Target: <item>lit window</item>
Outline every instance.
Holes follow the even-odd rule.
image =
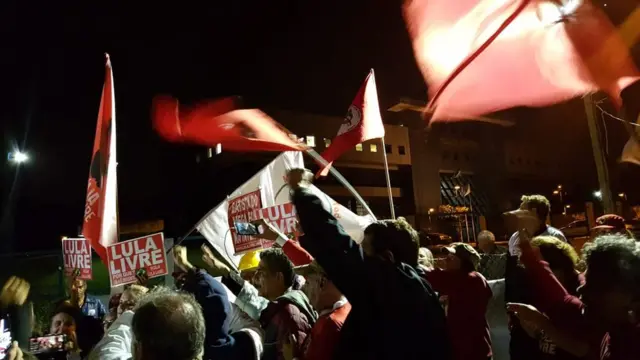
[[[212,148],[208,148],[207,151],[207,156],[208,158],[212,158],[213,154],[213,150]]]
[[[377,144],[370,144],[370,152],[377,152]]]
[[[403,146],[399,146],[398,149],[400,155],[405,155],[406,151],[405,153],[405,147]]]
[[[331,139],[327,138],[324,138],[324,143],[325,147],[329,147],[331,144]]]
[[[355,147],[357,152],[358,150],[359,152],[363,151],[363,147],[362,144],[357,144]]]
[[[316,146],[315,141],[315,137],[313,136],[306,136],[306,145],[311,147],[315,147]]]

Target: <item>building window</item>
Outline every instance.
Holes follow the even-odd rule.
[[[458,161],[458,154],[457,152],[453,154],[453,159],[454,161]]]
[[[316,145],[315,141],[315,137],[313,136],[306,136],[306,145],[311,147],[315,147]]]
[[[385,144],[385,151],[387,154],[391,154],[392,152],[392,145],[388,144]]]
[[[331,139],[327,138],[324,138],[324,144],[326,148],[330,146],[331,144]]]
[[[377,152],[377,144],[370,144],[370,152]]]
[[[399,146],[398,149],[400,155],[404,155],[406,154],[405,147],[406,146]]]
[[[207,158],[212,158],[213,156],[213,150],[212,148],[208,148],[207,151]]]
[[[361,152],[363,151],[363,147],[362,144],[358,144],[355,146],[356,150],[357,151]]]

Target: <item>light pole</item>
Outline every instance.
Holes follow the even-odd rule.
[[[564,204],[563,210],[564,208],[563,215],[567,215],[567,210],[571,208],[571,205],[569,204],[565,205]]]

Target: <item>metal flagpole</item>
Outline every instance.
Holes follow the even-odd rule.
[[[389,200],[390,212],[392,219],[396,220],[394,205],[391,185],[390,180],[389,168],[388,163],[384,138],[384,137],[385,136],[381,137],[382,150],[384,162],[386,180]]]
[[[366,203],[349,182],[332,166],[329,169],[330,173],[347,188],[356,199],[364,208],[373,219],[375,222],[377,219],[372,211]],[[305,151],[313,158],[317,161],[324,166],[329,166],[328,162],[318,153],[312,148],[309,148]]]

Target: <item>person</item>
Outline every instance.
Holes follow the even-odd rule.
[[[136,284],[132,284],[123,292],[119,299],[117,310],[117,316],[121,316],[121,314],[128,310],[132,310],[143,296],[148,293],[149,289],[143,286]]]
[[[497,246],[495,243],[495,236],[491,231],[483,230],[478,235],[478,251],[481,257],[478,270],[487,280],[494,280],[504,278],[506,268],[508,248]]]
[[[205,352],[205,339],[206,335],[205,320],[201,306],[192,295],[163,288],[152,292],[142,298],[134,310],[131,322],[131,328],[133,337],[132,354],[134,360],[191,360],[202,359]]]
[[[453,347],[453,358],[457,360],[484,360],[492,358],[492,345],[489,327],[485,315],[492,293],[485,278],[476,270],[481,257],[473,247],[465,243],[455,243],[443,249],[447,255],[445,269],[436,269],[426,272],[426,278],[436,291],[447,298],[447,322],[449,334]]]
[[[521,197],[521,204],[519,210],[524,211],[528,211],[535,215],[535,220],[530,223],[532,228],[528,229],[532,237],[539,236],[553,236],[565,242],[568,242],[566,238],[562,232],[554,227],[546,224],[547,218],[550,213],[550,203],[547,198],[541,195],[526,195]],[[515,231],[510,238],[508,244],[510,256],[519,256],[519,249],[518,245],[519,241],[519,231]],[[516,218],[518,214],[516,211]]]
[[[295,275],[293,265],[281,249],[271,249],[263,250],[260,254],[260,262],[255,274],[255,281],[259,284],[258,289],[248,282],[242,279],[240,275],[216,258],[206,245],[203,249],[203,260],[214,272],[222,274],[222,283],[237,296],[236,304],[252,318],[260,321],[262,327],[265,331],[263,360],[284,359],[283,344],[290,341],[292,336],[296,339],[293,348],[294,357],[302,356],[306,339],[317,318],[317,314],[302,291],[293,289]]]
[[[66,301],[56,308],[52,317],[49,331],[49,335],[66,335],[68,342],[66,348],[71,356],[75,358],[84,358],[100,340],[105,332],[101,321],[91,316],[84,315],[76,305],[70,301]]]
[[[605,360],[627,360],[640,358],[640,288],[638,284],[640,280],[640,244],[625,236],[618,234],[601,236],[585,246],[582,252],[587,264],[584,285],[578,289],[579,297],[571,295],[557,280],[545,262],[538,260],[530,244],[526,241],[521,244],[524,265],[539,289],[544,289],[544,299],[550,310],[543,313],[534,307],[524,304],[508,304],[508,309],[520,317],[529,321],[543,331],[561,348],[577,356]],[[575,329],[585,328],[580,334],[558,327],[568,323]]]
[[[418,262],[419,266],[424,267],[424,270],[427,271],[432,270],[434,267],[434,259],[433,254],[428,248],[424,247],[420,247],[418,255]]]
[[[449,359],[451,351],[446,329],[446,319],[438,298],[429,284],[418,272],[418,234],[404,219],[377,221],[365,228],[363,243],[359,245],[347,235],[336,219],[311,187],[312,173],[301,168],[288,171],[287,178],[302,230],[305,235],[300,237],[300,243],[315,259],[338,289],[349,299],[352,308],[342,328],[340,340],[335,351],[334,359]]]
[[[634,237],[632,233],[626,228],[626,223],[624,218],[618,215],[614,214],[607,214],[597,218],[595,222],[596,226],[591,229],[594,236],[610,234],[619,234],[627,236],[633,239]]]
[[[316,261],[312,261],[309,265],[299,267],[295,270],[306,278],[306,283],[302,290],[306,293],[313,307],[319,311],[319,316],[311,331],[305,346],[304,353],[300,360],[316,360],[333,359],[336,347],[340,338],[340,334],[345,321],[351,309],[351,305],[341,292],[340,292],[332,281],[328,279],[326,273]]]
[[[72,277],[73,278],[69,278],[69,289],[70,297],[68,300],[73,305],[79,308],[83,314],[97,319],[101,321],[106,316],[108,312],[105,306],[100,299],[87,293],[87,284],[84,280]],[[63,301],[58,304],[58,306],[62,305],[65,302]]]

